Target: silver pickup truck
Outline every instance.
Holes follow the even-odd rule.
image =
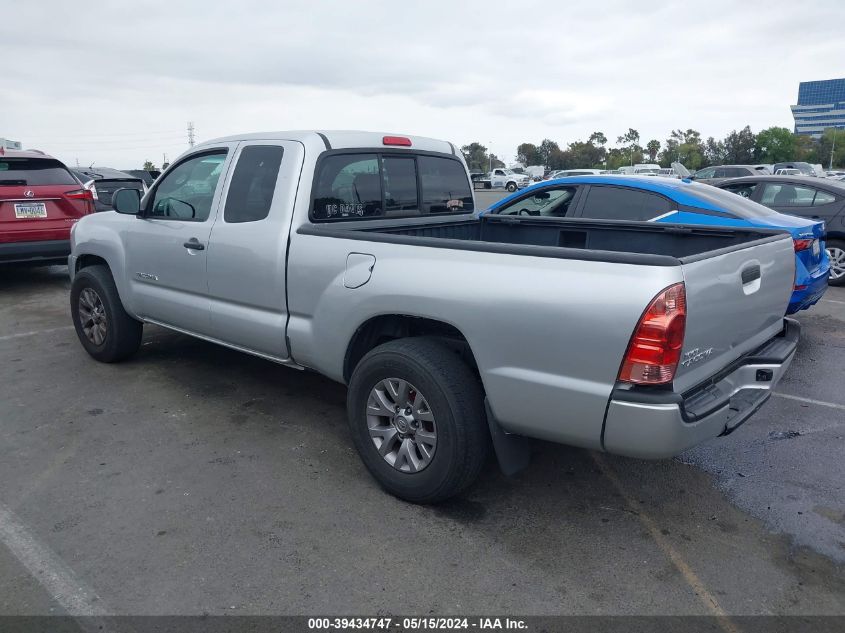
[[[74,226],[70,259],[72,319],[82,345],[97,361],[115,362],[138,351],[145,322],[163,326],[301,370],[310,369],[348,385],[348,419],[354,443],[370,472],[390,492],[413,502],[433,502],[454,495],[476,478],[492,447],[506,473],[515,471],[527,462],[526,438],[536,438],[641,458],[664,458],[737,428],[762,405],[794,357],[799,325],[783,317],[793,285],[794,255],[790,235],[756,230],[532,217],[478,216],[464,159],[451,143],[426,138],[358,132],[285,132],[236,136],[202,143],[176,161],[140,200],[136,189],[116,192],[113,211],[85,217]]]

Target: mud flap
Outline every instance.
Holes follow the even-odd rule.
[[[486,397],[484,402],[486,415],[496,456],[501,470],[504,475],[510,477],[527,467],[530,461],[530,439],[517,435],[509,434],[502,430],[492,413]]]

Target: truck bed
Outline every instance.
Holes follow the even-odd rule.
[[[773,230],[702,227],[619,221],[588,221],[577,219],[518,218],[493,216],[482,216],[457,220],[453,218],[415,218],[401,222],[395,220],[306,225],[300,228],[301,233],[325,235],[379,242],[404,243],[430,247],[497,252],[538,256],[662,266],[675,266],[750,246],[758,242],[783,239],[782,232]]]

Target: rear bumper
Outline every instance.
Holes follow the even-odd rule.
[[[44,241],[0,243],[0,264],[21,263],[31,263],[35,264],[59,262],[64,263],[71,251],[70,240],[52,240]]]
[[[655,459],[671,457],[706,440],[731,433],[754,414],[766,401],[792,361],[797,347],[800,330],[799,324],[791,319],[784,319],[784,327],[781,333],[753,352],[739,359],[724,372],[685,394],[617,388],[613,393],[608,407],[603,435],[603,447],[607,452],[640,458]]]
[[[797,284],[807,286],[800,290],[794,290],[791,296],[787,311],[788,315],[808,308],[814,305],[823,295],[826,291],[828,286],[828,279],[830,266],[828,264],[820,268],[813,274],[808,274],[803,277],[796,280]]]

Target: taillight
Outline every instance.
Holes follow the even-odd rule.
[[[814,239],[794,239],[794,251],[797,252],[805,250],[811,248],[814,241]]]
[[[68,199],[93,201],[95,197],[92,191],[87,189],[74,190],[76,191],[67,192],[63,195]]]
[[[660,292],[652,301],[642,316],[630,340],[618,378],[620,381],[638,384],[664,384],[673,380],[681,354],[685,332],[686,308],[685,286],[683,282],[673,285]]]
[[[388,146],[406,146],[408,147],[412,145],[411,141],[408,137],[390,136],[383,136],[383,145]]]

